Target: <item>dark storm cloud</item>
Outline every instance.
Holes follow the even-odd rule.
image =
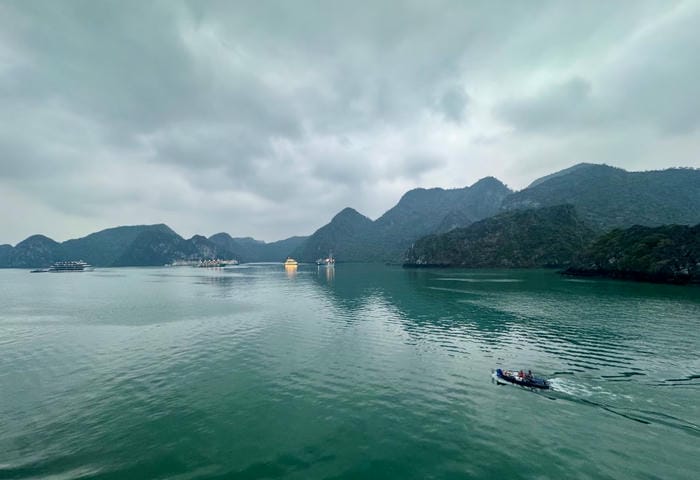
[[[674,10],[670,8],[657,18],[653,18],[628,40],[622,40],[612,48],[603,71],[597,75],[595,80],[574,76],[562,81],[550,82],[540,86],[534,94],[505,100],[496,109],[497,115],[520,130],[543,130],[576,131],[582,128],[633,128],[637,126],[651,126],[665,133],[688,133],[700,126],[700,97],[696,93],[700,78],[700,63],[696,52],[700,51],[700,36],[695,33],[694,26],[700,24],[700,8],[688,2]]]
[[[418,186],[464,186],[492,174],[519,188],[536,176],[581,160],[607,162],[631,169],[695,164],[700,108],[697,94],[699,38],[695,32],[700,10],[696,2],[536,2],[500,4],[492,2],[370,2],[90,1],[48,2],[29,0],[0,3],[0,193],[18,203],[26,218],[36,215],[36,226],[9,213],[1,217],[9,242],[40,230],[64,238],[119,223],[166,222],[184,234],[222,231],[271,239],[311,232],[348,204],[375,218],[394,204],[405,190]]]
[[[469,98],[465,91],[461,87],[452,87],[447,89],[440,97],[437,103],[438,109],[442,112],[446,119],[456,123],[459,123],[465,119],[467,106]]]
[[[14,2],[19,21],[13,25],[5,25],[14,35],[28,59],[26,66],[13,73],[18,86],[12,91],[14,98],[26,98],[35,101],[49,101],[57,98],[80,114],[108,123],[111,129],[123,128],[128,131],[157,126],[161,121],[176,118],[200,104],[197,92],[197,79],[185,53],[179,48],[180,42],[174,15],[150,2],[31,2]]]
[[[548,86],[533,96],[505,101],[497,110],[498,114],[505,120],[522,130],[569,130],[589,127],[600,121],[601,113],[596,111],[591,95],[591,84],[584,79],[576,77],[562,83]]]

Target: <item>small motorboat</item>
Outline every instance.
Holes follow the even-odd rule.
[[[545,378],[533,376],[530,371],[526,372],[522,370],[518,371],[506,370],[499,368],[494,372],[493,377],[497,384],[509,384],[525,388],[542,389],[550,389],[550,384]]]

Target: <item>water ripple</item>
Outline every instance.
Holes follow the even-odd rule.
[[[548,272],[410,272],[389,267],[337,265],[334,277],[303,264],[291,279],[279,265],[258,265],[226,272],[195,269],[123,269],[58,281],[6,272],[0,299],[7,307],[0,314],[0,454],[0,478],[379,478],[569,478],[574,471],[582,478],[692,477],[700,413],[697,401],[700,302],[695,291],[592,281],[574,283]],[[527,367],[551,379],[553,391],[537,394],[517,388],[494,388],[488,373],[497,366]]]

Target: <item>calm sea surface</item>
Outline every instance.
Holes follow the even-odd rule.
[[[332,270],[303,265],[294,274],[277,265],[253,265],[221,270],[187,268],[103,269],[83,273],[33,274],[18,270],[0,270],[0,479],[160,479],[365,478],[370,479],[527,478],[694,479],[700,471],[700,288],[561,278],[551,271],[437,270],[416,271],[384,266],[339,264]],[[491,383],[491,369],[501,366],[530,369],[553,380],[553,392],[539,393]]]

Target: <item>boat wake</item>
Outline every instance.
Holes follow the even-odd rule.
[[[599,408],[615,415],[643,424],[658,424],[673,428],[679,429],[700,438],[700,426],[690,421],[657,411],[640,409],[617,404],[631,397],[604,390],[602,386],[595,386],[565,378],[551,378],[547,380],[552,388],[545,394],[554,400],[564,400]]]
[[[561,378],[552,378],[548,380],[552,391],[575,397],[588,398],[599,395],[610,396],[615,396],[616,394],[604,391],[602,387],[598,387],[590,385],[577,381],[575,382],[569,379]]]

